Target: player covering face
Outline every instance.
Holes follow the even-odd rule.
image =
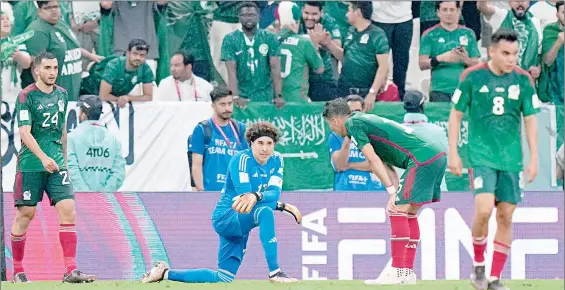
[[[252,229],[259,226],[259,237],[262,245],[269,270],[269,278],[271,282],[280,283],[290,283],[298,281],[281,271],[278,262],[278,244],[275,232],[274,211],[281,211],[293,216],[299,225],[302,219],[300,212],[296,207],[279,201],[282,188],[284,167],[282,156],[273,150],[280,136],[279,130],[270,123],[260,122],[250,126],[246,132],[245,137],[251,148],[238,153],[232,158],[228,167],[227,178],[219,200],[212,214],[212,220],[213,228],[219,236],[220,242],[218,257],[218,270],[204,269],[178,270],[170,269],[166,262],[159,262],[147,273],[141,279],[142,283],[158,282],[164,279],[188,283],[207,283],[232,282],[243,260],[249,235]]]
[[[535,92],[534,83],[530,74],[517,66],[519,45],[517,32],[499,29],[492,37],[492,43],[488,50],[491,60],[485,64],[479,64],[464,71],[458,88],[455,92],[452,100],[454,104],[449,120],[449,169],[454,174],[461,177],[463,164],[458,154],[458,145],[461,121],[466,110],[468,110],[468,152],[470,167],[470,174],[476,209],[472,227],[474,259],[471,281],[474,287],[479,290],[503,290],[507,289],[500,281],[502,271],[508,255],[512,241],[512,215],[518,203],[522,200],[524,183],[533,181],[538,172],[537,123],[535,115],[539,111],[540,103]],[[488,226],[492,211],[497,208],[496,218],[497,228],[494,238],[494,249],[490,277],[487,278],[484,253],[487,245]],[[521,124],[523,115],[530,152],[530,163],[524,168],[522,161]]]
[[[383,184],[389,194],[389,199],[386,207],[391,221],[391,241],[392,267],[385,270],[379,279],[366,281],[366,284],[411,284],[416,283],[416,277],[413,269],[416,250],[420,235],[417,214],[422,205],[439,201],[441,193],[440,187],[447,164],[446,154],[438,145],[429,143],[410,128],[404,126],[391,120],[374,115],[361,113],[352,113],[346,101],[342,99],[337,99],[326,103],[323,114],[331,129],[337,134],[344,137],[344,144],[351,142],[359,148],[369,163],[373,172]],[[403,176],[399,179],[394,167],[405,169]]]

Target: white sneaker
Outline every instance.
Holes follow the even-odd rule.
[[[404,269],[402,268],[398,268],[390,267],[378,278],[374,280],[366,280],[365,283],[367,285],[392,285],[403,284],[404,282],[405,275],[404,274]]]
[[[294,283],[298,282],[298,280],[294,278],[289,277],[287,274],[281,271],[269,277],[269,281],[272,283]]]
[[[416,284],[417,278],[417,277],[413,269],[405,268],[404,271],[404,284]]]
[[[165,262],[161,261],[156,264],[151,270],[143,275],[141,279],[141,283],[150,283],[162,281],[165,273],[169,268],[168,264]]]

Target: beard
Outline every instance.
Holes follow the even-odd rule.
[[[526,8],[522,6],[519,7],[521,8],[525,8],[523,13],[517,13],[517,10],[515,9],[511,9],[515,17],[519,20],[524,20],[526,17],[529,10],[529,8]]]
[[[53,85],[56,83],[56,78],[52,80],[46,77],[40,77],[41,80],[44,84],[52,86]]]

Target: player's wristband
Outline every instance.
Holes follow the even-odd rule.
[[[387,186],[386,190],[389,194],[390,195],[396,195],[397,192],[395,186],[393,185],[388,187]]]
[[[433,68],[437,67],[440,63],[437,58],[438,57],[433,56],[435,57],[431,57],[431,67]]]
[[[257,200],[257,202],[261,201],[263,198],[263,194],[259,192],[252,192],[250,193],[254,194]]]

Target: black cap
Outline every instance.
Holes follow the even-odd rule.
[[[79,97],[79,101],[77,102],[77,106],[80,106],[82,112],[84,112],[87,116],[89,120],[98,120],[101,114],[102,114],[103,106],[102,102],[99,97],[100,96],[94,95],[83,95]]]
[[[404,108],[407,112],[412,113],[422,112],[424,100],[425,100],[424,96],[421,92],[413,90],[409,90],[411,91],[406,91],[404,97]]]

